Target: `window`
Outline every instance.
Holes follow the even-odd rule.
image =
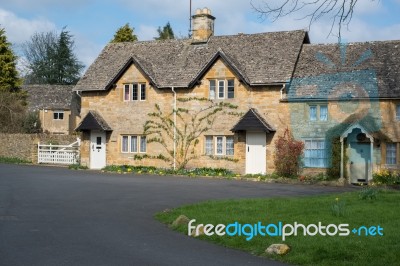
[[[130,135],[125,135],[123,136],[122,137],[121,148],[121,152],[124,153],[138,153],[138,152],[142,153],[146,153],[147,149],[147,145],[146,136]]]
[[[140,96],[141,94],[140,100],[142,101],[146,100],[146,85],[144,84],[140,84],[141,92]]]
[[[138,101],[138,100],[142,101],[146,100],[146,84],[142,83],[134,83],[132,84],[125,84],[124,87],[124,97],[123,95],[124,101]]]
[[[396,143],[387,143],[386,146],[386,164],[394,165],[397,164],[397,145]]]
[[[122,136],[122,152],[124,153],[128,153],[128,143],[129,137],[127,136]]]
[[[310,105],[309,108],[309,120],[312,121],[327,121],[328,119],[328,106],[326,105]]]
[[[217,138],[216,136],[216,149],[215,154],[217,155],[221,155],[225,154],[223,152],[223,137],[218,136]]]
[[[323,140],[305,140],[305,150],[304,163],[306,167],[310,167],[323,168],[327,167],[326,148],[325,141]]]
[[[138,85],[136,84],[132,84],[132,101],[137,101],[138,99]]]
[[[317,119],[317,106],[310,106],[309,112],[310,116],[310,121],[316,121]]]
[[[229,136],[231,137],[226,137],[226,155],[234,155],[234,140],[233,136]]]
[[[227,94],[228,98],[234,98],[234,80],[232,79],[233,80],[228,80],[227,90]]]
[[[137,140],[138,136],[131,136],[131,148],[130,152],[133,153],[139,152],[138,151],[138,144]]]
[[[397,104],[396,107],[396,119],[400,121],[400,104]]]
[[[53,115],[53,119],[56,120],[63,120],[64,116],[64,112],[62,111],[54,111]]]
[[[234,89],[234,79],[229,79],[227,80],[210,80],[209,83],[210,88],[209,89],[209,99],[223,99],[227,98],[229,99],[234,98],[235,94]]]
[[[234,154],[234,140],[233,136],[206,136],[205,139],[205,154],[208,155],[214,155],[223,156],[221,155],[233,156]]]
[[[218,97],[219,99],[223,99],[225,94],[225,81],[223,80],[219,80],[218,83]]]
[[[146,153],[147,147],[146,136],[141,136],[140,139],[140,152],[142,153]]]
[[[319,115],[320,119],[318,120],[323,121],[327,121],[328,115],[328,109],[326,105],[321,105],[320,108],[320,117]]]
[[[211,99],[215,99],[216,83],[216,81],[214,80],[210,80],[210,85],[209,98]]]
[[[124,85],[124,101],[129,101],[130,99],[130,89],[129,85]]]
[[[208,155],[212,155],[213,153],[213,137],[211,136],[206,136],[205,150],[205,154]]]

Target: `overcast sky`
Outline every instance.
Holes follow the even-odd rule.
[[[60,32],[65,25],[75,38],[76,53],[78,57],[86,66],[90,65],[102,49],[112,38],[117,29],[127,23],[134,27],[139,40],[152,40],[157,34],[157,28],[164,25],[169,21],[176,35],[181,36],[187,36],[189,25],[189,0],[27,0],[0,0],[0,27],[5,28],[8,39],[17,50],[20,44],[28,40],[33,33],[38,32],[56,31]],[[207,7],[212,10],[212,14],[216,17],[215,26],[215,35],[227,35],[241,33],[254,33],[285,30],[308,29],[308,21],[299,19],[305,14],[296,14],[274,22],[266,20],[261,20],[251,7],[250,0],[192,0],[193,9]],[[400,39],[400,0],[359,0],[357,4],[353,19],[348,30],[344,28],[342,34],[346,42]],[[337,37],[333,36],[327,37],[331,26],[329,18],[325,18],[313,23],[310,32],[311,42],[316,43],[337,42]],[[254,5],[258,5],[264,0],[252,0]]]

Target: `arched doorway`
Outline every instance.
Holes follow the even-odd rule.
[[[353,125],[344,132],[340,139],[342,144],[341,173],[341,177],[343,177],[343,171],[344,167],[347,167],[349,175],[349,183],[368,183],[368,181],[372,179],[373,151],[373,145],[374,139],[364,128],[359,125]],[[349,159],[347,165],[343,162],[343,155],[346,151]],[[347,138],[347,147],[345,148],[343,144],[345,138]]]

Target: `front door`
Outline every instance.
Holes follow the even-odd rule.
[[[266,174],[266,132],[247,132],[246,135],[246,174]]]
[[[350,154],[349,158],[350,166],[349,165],[351,183],[364,183],[368,181],[369,168],[371,160],[370,143],[364,143],[350,142]]]
[[[101,169],[105,167],[106,165],[106,132],[91,131],[90,155],[90,169]]]

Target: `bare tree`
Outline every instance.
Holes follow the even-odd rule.
[[[251,4],[254,10],[259,14],[262,19],[270,18],[274,21],[293,13],[305,12],[305,15],[299,19],[309,19],[309,29],[312,23],[321,18],[330,15],[332,22],[330,31],[328,35],[331,35],[336,26],[338,29],[338,37],[341,38],[341,31],[343,26],[349,27],[348,26],[352,19],[358,0],[285,0],[281,1],[271,0],[263,0],[261,4],[257,5],[252,0]],[[372,2],[377,0],[368,0]]]

